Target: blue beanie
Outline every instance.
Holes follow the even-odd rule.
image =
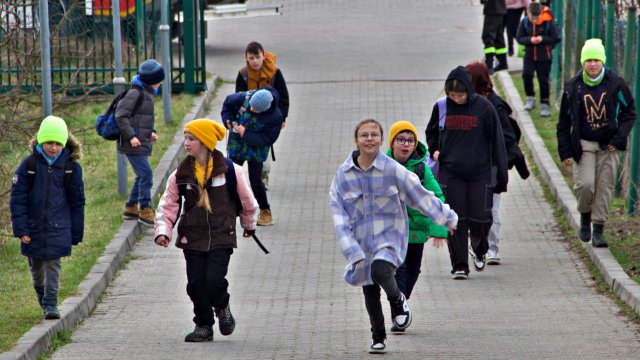
[[[145,61],[140,65],[138,73],[140,80],[147,85],[154,85],[162,82],[165,78],[164,71],[161,64],[155,60],[151,59]]]
[[[269,109],[273,100],[273,96],[269,90],[262,89],[255,92],[251,97],[249,103],[254,110],[258,112],[263,112]]]

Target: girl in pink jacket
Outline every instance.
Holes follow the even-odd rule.
[[[187,274],[187,292],[194,306],[194,315],[195,330],[185,337],[186,342],[213,341],[214,312],[218,319],[220,334],[229,336],[235,328],[235,321],[230,311],[227,274],[230,257],[236,247],[236,217],[240,216],[241,226],[244,230],[243,237],[251,237],[255,231],[258,211],[258,205],[240,167],[234,164],[215,148],[217,141],[224,139],[225,127],[209,119],[196,119],[186,124],[184,130],[186,157],[168,179],[165,191],[156,209],[155,232],[155,243],[166,248],[171,241],[174,226],[179,220],[175,245],[182,249],[185,257]]]

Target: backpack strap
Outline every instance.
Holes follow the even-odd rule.
[[[241,75],[244,81],[248,88],[248,71],[246,66],[241,69]]]
[[[418,162],[414,167],[413,171],[419,178],[422,184],[425,176],[425,163],[423,162]]]
[[[29,192],[32,188],[35,180],[36,170],[36,158],[34,154],[31,154],[27,160],[27,170],[28,176]],[[65,165],[64,176],[63,180],[65,189],[65,191],[67,187],[73,174],[74,162],[73,160],[69,160]]]
[[[446,97],[442,97],[437,100],[439,115],[439,128],[440,130],[444,130],[444,129],[446,118],[447,109],[446,104]]]
[[[132,115],[136,114],[140,107],[144,98],[143,90],[142,89],[137,87],[132,87],[135,88],[138,92],[139,96],[138,97],[135,105],[133,110],[132,111],[131,115]]]

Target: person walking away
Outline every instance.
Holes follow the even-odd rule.
[[[233,249],[237,247],[236,232],[236,218],[239,214],[244,237],[251,237],[255,232],[257,213],[257,203],[244,177],[241,167],[226,159],[221,152],[215,149],[217,142],[225,137],[225,127],[209,119],[196,119],[187,123],[184,128],[186,157],[169,177],[166,187],[156,210],[155,243],[166,248],[171,241],[174,227],[178,221],[175,246],[182,249],[186,263],[187,279],[187,293],[193,303],[195,329],[185,337],[185,342],[213,341],[214,313],[218,320],[220,333],[225,336],[232,334],[235,328],[235,320],[230,309],[230,298],[226,276]],[[230,188],[229,176],[236,179],[234,189]]]
[[[247,160],[251,187],[260,207],[260,214],[258,220],[258,225],[263,226],[273,225],[274,221],[264,185],[261,179],[263,164],[268,156],[270,147],[277,139],[281,130],[283,118],[278,106],[278,94],[272,87],[267,87],[257,90],[253,90],[242,93],[232,94],[226,97],[222,107],[221,116],[227,128],[231,130],[228,141],[227,148],[228,156],[237,164],[242,166]]]
[[[148,159],[152,152],[152,144],[159,139],[155,129],[154,102],[153,95],[158,94],[158,89],[164,79],[164,71],[161,65],[155,60],[151,59],[143,62],[139,67],[138,74],[132,78],[131,85],[132,89],[120,100],[117,106],[115,116],[116,122],[121,133],[117,143],[117,151],[126,156],[136,176],[123,212],[123,220],[136,220],[146,226],[154,226],[154,213],[152,209],[151,189],[153,185],[153,171]],[[139,106],[135,112],[136,104],[142,95],[142,99]]]
[[[508,154],[510,149],[517,143],[515,132],[510,123],[509,116],[512,112],[510,106],[494,91],[492,82],[485,64],[481,62],[473,62],[465,66],[470,74],[473,87],[475,92],[484,97],[494,106],[499,116],[505,147]],[[488,249],[486,263],[489,265],[499,265],[501,260],[499,253],[499,232],[500,228],[499,211],[501,193],[494,193],[492,198],[493,204],[491,211],[492,217],[492,223],[488,237]]]
[[[533,80],[534,73],[536,74],[540,90],[540,99],[541,105],[540,112],[540,116],[545,117],[551,117],[551,112],[549,99],[550,95],[550,90],[549,75],[551,70],[552,58],[552,51],[559,40],[557,27],[549,8],[537,2],[533,2],[529,4],[527,14],[520,23],[516,37],[517,41],[525,47],[524,51],[522,76],[527,100],[524,108],[529,111],[535,109],[536,101]]]
[[[393,325],[405,330],[411,323],[412,316],[405,296],[399,289],[394,276],[397,267],[403,263],[407,251],[408,227],[408,217],[405,205],[416,209],[439,225],[444,225],[450,230],[456,227],[458,215],[431,192],[425,189],[416,175],[394,160],[388,157],[380,150],[383,140],[382,126],[375,119],[364,119],[355,126],[354,138],[357,149],[351,152],[343,164],[339,167],[330,187],[330,203],[339,247],[347,262],[344,277],[349,285],[362,286],[365,299],[365,305],[371,322],[372,342],[369,348],[370,353],[385,353],[386,332],[380,298],[380,287],[384,290],[391,307]]]
[[[473,264],[477,271],[484,271],[488,246],[488,236],[492,223],[491,213],[493,193],[503,193],[506,189],[508,180],[507,165],[507,157],[499,117],[493,105],[486,99],[474,91],[468,70],[462,66],[458,66],[449,73],[443,89],[447,95],[446,104],[446,116],[443,130],[439,126],[439,112],[437,102],[434,106],[426,131],[427,144],[432,157],[439,162],[439,180],[447,201],[459,216],[459,223],[455,232],[449,236],[448,243],[452,268],[451,273],[454,279],[466,279],[469,273],[468,254],[469,237],[473,250]],[[492,170],[495,166],[495,176]]]
[[[504,25],[507,35],[507,47],[509,56],[514,56],[515,53],[513,43],[516,36],[519,24],[521,20],[523,14],[526,10],[531,1],[529,0],[505,0],[506,10],[507,8],[507,13],[504,18]]]
[[[36,136],[30,141],[31,154],[23,159],[17,169],[12,182],[10,201],[11,218],[14,236],[21,240],[21,254],[27,258],[38,302],[44,313],[44,319],[60,319],[60,314],[57,307],[59,283],[61,272],[61,258],[71,255],[73,245],[77,245],[83,240],[85,198],[82,168],[78,162],[82,157],[81,145],[73,135],[69,134],[65,120],[51,115],[42,120]]]
[[[279,97],[278,106],[283,117],[282,129],[284,129],[288,115],[289,103],[289,95],[286,83],[281,70],[276,64],[277,56],[273,53],[269,51],[265,51],[260,43],[253,41],[248,44],[245,50],[245,57],[246,65],[239,70],[236,80],[235,93],[251,90],[255,90],[265,86],[273,87],[278,93]],[[268,190],[269,176],[271,166],[269,156],[263,164],[263,170],[261,176],[263,182],[266,190]]]
[[[491,74],[497,71],[508,69],[507,54],[507,50],[504,38],[504,17],[507,13],[505,0],[480,0],[484,6],[483,11],[484,16],[482,34],[482,39],[484,46],[485,62]],[[497,59],[498,63],[496,66],[493,59]]]
[[[627,146],[627,138],[636,120],[636,113],[633,96],[623,78],[603,67],[606,61],[605,50],[601,39],[588,39],[582,48],[580,60],[584,68],[574,77],[565,83],[561,103],[557,132],[558,150],[561,161],[568,167],[573,167],[574,190],[577,201],[577,209],[580,213],[580,221],[579,238],[584,242],[591,240],[593,247],[607,247],[608,243],[604,235],[604,225],[608,219],[609,207],[615,184],[615,170],[619,160],[618,151],[625,151]]]
[[[399,289],[405,296],[408,301],[420,274],[423,253],[425,244],[430,238],[436,249],[445,244],[448,233],[448,228],[433,223],[429,217],[423,215],[417,210],[407,207],[409,226],[409,232],[407,252],[404,262],[397,269],[395,277]],[[445,199],[440,187],[426,163],[427,151],[426,145],[418,140],[417,130],[413,124],[407,121],[398,121],[391,126],[389,133],[389,149],[386,154],[401,164],[418,176],[424,188],[432,192],[443,203]],[[406,331],[393,324],[391,333]]]

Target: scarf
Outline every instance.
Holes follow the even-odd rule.
[[[604,75],[605,72],[605,68],[603,67],[599,75],[595,78],[594,79],[590,78],[586,71],[583,70],[582,73],[583,82],[587,85],[591,87],[597,86],[598,85],[602,82]]]

